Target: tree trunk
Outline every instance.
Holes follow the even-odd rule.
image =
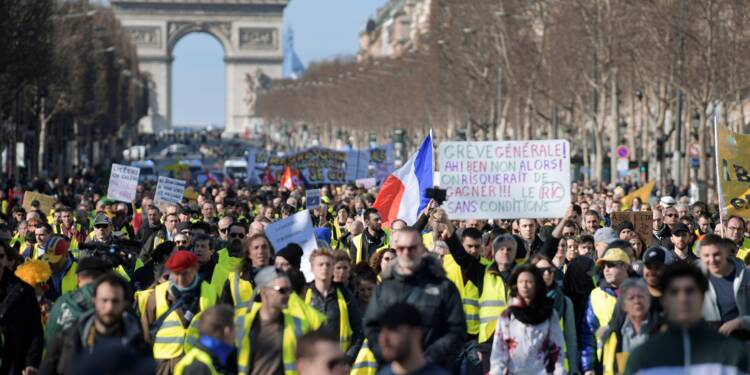
[[[616,71],[613,71],[611,77],[611,90],[610,94],[611,108],[611,129],[610,148],[609,152],[610,156],[610,183],[615,183],[618,179],[618,167],[617,169],[618,158],[615,154],[615,149],[620,145],[619,134],[619,107],[617,91]]]
[[[37,167],[37,171],[40,177],[46,175],[44,167],[46,149],[47,129],[47,125],[48,119],[45,115],[44,111],[45,107],[45,99],[43,96],[41,99],[40,112],[38,116],[39,126],[38,142]]]

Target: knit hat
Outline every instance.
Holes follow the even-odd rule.
[[[288,261],[292,267],[296,269],[300,269],[301,265],[301,258],[303,255],[303,250],[298,244],[294,243],[290,243],[275,254],[277,257],[281,257]]]
[[[597,230],[594,235],[594,239],[595,243],[603,242],[609,244],[619,239],[619,237],[615,231],[615,230],[610,227],[604,227]]]
[[[618,224],[615,228],[617,234],[619,235],[623,230],[628,229],[635,232],[635,228],[633,223],[629,221],[626,220]]]
[[[197,266],[198,262],[198,257],[191,252],[182,250],[173,253],[169,258],[165,264],[166,268],[173,272],[177,272],[192,268]]]
[[[68,255],[69,245],[67,241],[64,237],[57,235],[52,235],[47,241],[44,246],[46,250],[45,254],[44,254],[42,259],[50,263],[56,263]]]

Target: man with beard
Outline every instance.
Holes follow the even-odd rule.
[[[66,330],[52,342],[40,370],[40,375],[61,374],[74,374],[77,360],[81,354],[92,351],[96,346],[110,342],[116,342],[139,351],[144,355],[149,355],[149,348],[144,341],[140,326],[136,317],[126,311],[129,304],[130,288],[127,282],[114,272],[110,272],[98,278],[94,284],[93,300],[94,310],[82,316],[78,322]]]
[[[448,372],[428,360],[422,349],[422,342],[423,330],[421,326],[421,315],[418,309],[408,303],[397,303],[387,309],[381,322],[382,328],[378,338],[383,359],[390,364],[384,368],[377,374],[382,375],[409,374],[428,375],[447,375]]]
[[[164,228],[160,220],[161,214],[159,208],[156,206],[150,206],[146,211],[146,223],[140,226],[136,237],[138,241],[143,242],[147,239],[153,234]]]
[[[374,253],[379,250],[387,247],[389,242],[387,235],[381,228],[382,221],[379,212],[373,208],[369,208],[364,211],[363,216],[365,220],[365,224],[366,228],[363,233],[352,238],[350,248],[350,255],[355,264],[360,262],[369,260]]]

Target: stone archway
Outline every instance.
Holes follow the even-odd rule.
[[[111,0],[112,8],[136,46],[141,70],[150,74],[149,90],[150,98],[149,114],[139,123],[139,132],[154,133],[171,128],[171,78],[172,51],[180,39],[193,32],[205,32],[216,38],[223,47],[226,79],[225,133],[240,133],[253,125],[256,91],[270,79],[281,78],[283,57],[282,39],[283,11],[289,0]]]

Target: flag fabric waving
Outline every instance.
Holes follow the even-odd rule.
[[[387,226],[396,219],[402,219],[409,225],[413,225],[416,221],[419,214],[430,201],[426,196],[426,189],[433,187],[433,144],[431,134],[428,134],[417,152],[399,169],[395,171],[384,181],[373,207],[377,209],[381,216],[383,223]]]
[[[298,170],[287,166],[285,169],[283,174],[280,180],[280,186],[289,190],[292,190],[302,185],[302,180],[300,174]]]
[[[648,204],[650,196],[655,186],[656,180],[648,182],[638,189],[633,191],[621,198],[621,207],[625,209],[629,209],[632,203],[634,198],[639,197],[642,203]]]
[[[719,159],[718,164],[719,196],[721,212],[724,220],[731,215],[736,215],[746,219],[750,218],[750,208],[748,204],[750,192],[750,165],[748,161],[750,157],[750,135],[733,132],[724,126],[716,124],[716,136]]]

